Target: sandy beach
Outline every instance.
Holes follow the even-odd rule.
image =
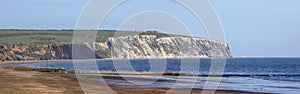
[[[1,94],[83,94],[84,92],[80,86],[76,78],[76,75],[71,73],[50,73],[44,72],[26,71],[18,71],[7,69],[0,69],[0,77],[1,75],[0,82],[0,90]],[[110,86],[111,89],[118,94],[161,94],[166,92],[170,89],[158,88],[124,88],[116,86]],[[216,94],[257,94],[255,93],[244,92],[238,91],[217,91]],[[193,89],[195,90],[192,90],[191,94],[197,94],[202,92],[202,90],[197,89]],[[104,77],[104,79],[120,79],[122,78],[114,77]],[[179,91],[183,91],[179,89],[175,91],[181,92]]]

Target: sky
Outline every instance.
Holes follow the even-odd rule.
[[[300,0],[209,0],[220,19],[220,21],[223,27],[226,40],[229,44],[233,56],[237,57],[241,56],[258,57],[300,57],[300,37],[298,37],[300,34]],[[129,0],[129,2],[123,4],[114,9],[107,17],[100,29],[127,29],[132,30],[136,29],[141,30],[152,28],[146,26],[157,26],[156,23],[160,23],[159,26],[170,27],[173,28],[165,28],[164,32],[171,33],[177,32],[186,33],[181,31],[188,29],[192,35],[202,37],[207,37],[207,36],[201,22],[197,21],[194,15],[190,14],[188,10],[177,4],[172,3],[168,0]],[[74,29],[82,11],[88,1],[89,0],[0,0],[0,29]],[[156,13],[149,11],[139,15],[138,12],[144,10],[160,10],[160,12],[156,11],[158,16],[155,16]],[[177,22],[184,23],[185,27],[181,27]],[[167,19],[162,19],[162,17],[166,17],[172,15],[169,20]],[[144,20],[136,16],[146,17]],[[127,26],[126,23],[135,23]],[[165,24],[168,22],[172,24]]]

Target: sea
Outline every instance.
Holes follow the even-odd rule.
[[[250,92],[273,93],[296,94],[300,93],[300,58],[231,58],[225,59],[221,62],[223,60],[205,59],[181,59],[177,59],[144,59],[122,60],[96,60],[96,63],[98,71],[104,71],[108,72],[112,71],[125,72],[181,72],[186,73],[191,75],[186,75],[179,77],[182,79],[178,79],[178,76],[158,76],[162,79],[171,81],[165,81],[152,83],[148,85],[135,85],[134,83],[124,80],[112,79],[106,82],[111,85],[116,85],[121,87],[132,88],[185,88],[190,87],[188,83],[194,79],[196,79],[192,87],[197,89],[201,89],[205,88],[205,83],[208,77],[202,76],[192,76],[195,75],[210,75],[215,70],[223,72],[217,74],[222,76],[216,76],[222,79],[218,85],[217,90],[227,90],[246,91]],[[74,63],[71,61],[65,62],[61,62],[37,62],[22,64],[6,66],[4,67],[11,67],[34,68],[57,68],[69,70],[74,70]],[[126,77],[135,77],[137,78],[142,76],[136,75],[126,75]],[[148,76],[147,75],[148,79],[155,78],[153,74],[153,76]],[[181,81],[177,81],[176,86],[173,85],[175,84],[174,80],[183,80]],[[118,76],[116,75],[111,75],[107,74],[104,76]],[[218,67],[211,67],[216,66]]]

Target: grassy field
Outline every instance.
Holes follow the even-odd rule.
[[[47,44],[55,44],[53,43],[60,44],[71,44],[72,42],[72,41],[74,30],[0,30],[0,45],[9,45],[13,44],[20,45],[28,45]],[[142,33],[140,32],[135,32],[123,31],[105,30],[99,30],[97,34],[96,42],[104,42],[106,41],[108,37],[118,36],[125,35],[134,35]]]
[[[72,42],[74,31],[75,30],[0,30],[0,45],[13,45],[13,44],[22,46],[23,45],[33,45],[52,44],[71,44]],[[161,33],[154,31],[141,32],[141,31],[126,31],[106,30],[98,30],[96,37],[96,42],[105,42],[108,38],[109,37],[119,36],[130,35],[155,35],[158,37],[178,36],[182,36],[181,35],[167,34]],[[89,32],[88,30],[80,30],[83,31]]]

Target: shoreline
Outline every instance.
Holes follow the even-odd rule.
[[[75,74],[55,73],[40,72],[24,71],[17,71],[1,69],[0,72],[0,77],[1,75],[0,82],[3,84],[0,84],[0,92],[3,93],[44,93],[51,94],[49,93],[70,94],[82,94],[84,93],[80,86],[78,82]],[[139,94],[149,93],[150,94],[162,94],[169,91],[171,89],[165,88],[129,88],[117,86],[110,85],[109,87],[113,90],[118,94],[134,93]],[[261,94],[259,93],[242,91],[226,90],[218,90],[217,89],[216,94]],[[111,80],[121,79],[123,78],[117,77],[104,77],[104,79],[108,81]],[[198,89],[193,89],[191,93],[192,94],[197,94],[202,92],[204,90]],[[93,80],[94,79],[98,79],[97,77],[93,76],[86,75],[85,77],[86,77]],[[96,84],[90,84],[91,86],[104,87],[105,87],[105,85],[101,85],[94,83]],[[187,89],[175,89],[176,93]]]
[[[24,61],[20,60],[6,61],[0,61],[0,65],[2,63],[28,63],[43,62],[66,62],[77,61],[92,60],[140,60],[155,59],[213,59],[210,57],[175,57],[173,58],[111,58],[95,59],[58,59],[54,60],[56,59],[50,60],[22,60]],[[218,58],[220,59],[224,59],[233,58],[231,57],[226,57],[222,58]],[[214,59],[218,59],[217,57]]]
[[[223,58],[217,57],[175,57],[173,58],[111,58],[95,59],[76,59],[78,60],[74,59],[61,59],[45,60],[22,60],[24,61],[20,60],[6,61],[0,61],[0,65],[3,64],[8,63],[12,64],[14,63],[18,64],[27,63],[44,62],[71,62],[76,61],[93,60],[138,60],[155,59],[233,59],[237,58],[235,59],[246,58],[300,58],[300,57],[221,57]]]

